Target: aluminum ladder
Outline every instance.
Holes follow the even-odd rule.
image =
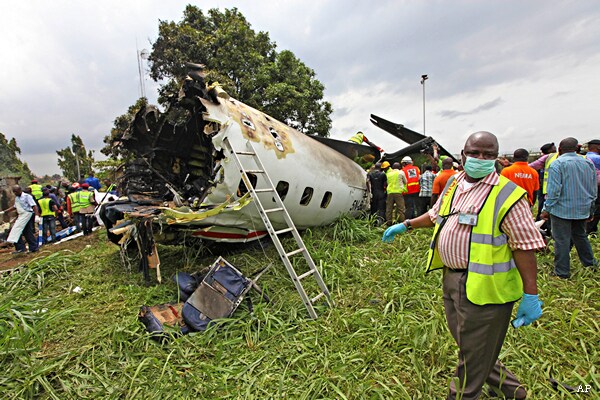
[[[266,170],[251,142],[247,141],[247,151],[238,151],[233,148],[227,137],[223,141],[223,148],[230,153],[231,157],[235,162],[239,170],[244,183],[254,201],[263,222],[305,306],[311,319],[317,319],[317,314],[313,305],[324,296],[329,307],[334,305],[329,292],[315,264],[302,239]],[[314,277],[320,291],[317,295],[311,298],[307,294],[302,284],[302,280],[311,276]],[[300,254],[302,255],[308,268],[306,272],[299,274],[295,271],[290,258]],[[279,236],[290,232],[293,236],[297,246],[294,250],[289,251],[285,249]],[[287,227],[276,231],[269,216],[276,213],[282,213]],[[250,180],[248,174],[262,175],[268,187],[261,189],[255,189]],[[266,208],[260,200],[258,193],[272,193],[276,206],[272,208]],[[257,169],[245,169],[240,157],[251,157],[256,165]]]

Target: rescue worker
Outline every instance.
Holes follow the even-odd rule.
[[[93,220],[96,202],[94,196],[94,192],[89,190],[89,185],[86,183],[84,183],[80,185],[82,190],[77,193],[79,197],[78,201],[80,206],[79,210],[82,226],[83,235],[86,236],[92,233],[93,224]]]
[[[404,202],[406,206],[406,212],[405,214],[406,218],[412,218],[416,217],[419,209],[419,203],[420,183],[419,185],[420,172],[419,168],[413,165],[412,157],[406,156],[402,160],[402,170],[405,175],[407,183],[407,189],[404,195]]]
[[[435,205],[428,213],[388,228],[383,235],[383,242],[392,242],[395,236],[414,228],[435,227],[429,252],[427,271],[443,268],[443,298],[448,327],[459,348],[459,360],[455,375],[450,384],[448,399],[472,400],[480,397],[484,383],[488,384],[495,395],[524,400],[528,394],[521,383],[498,359],[508,327],[514,303],[521,298],[514,326],[530,324],[542,316],[541,304],[537,294],[537,270],[535,250],[546,247],[543,239],[533,222],[525,190],[495,172],[495,162],[499,147],[497,138],[489,132],[476,132],[467,139],[462,152],[464,171],[451,177]]]
[[[42,187],[43,186],[38,183],[37,179],[32,179],[31,181],[31,185],[27,186],[31,189],[31,195],[33,196],[35,200],[38,200],[42,198]]]
[[[362,131],[358,131],[356,134],[351,137],[348,141],[358,144],[366,143],[370,146],[376,149],[381,153],[384,153],[383,149],[378,146],[367,139],[367,138]]]
[[[35,225],[36,221],[39,217],[39,210],[32,196],[24,191],[19,185],[15,185],[12,189],[15,196],[15,205],[1,212],[2,214],[16,210],[18,215],[17,219],[11,230],[7,239],[7,242],[15,244],[15,251],[13,254],[25,252],[26,248],[22,235],[28,243],[30,253],[38,252],[38,243],[35,234]]]
[[[80,198],[79,194],[81,189],[79,183],[75,182],[70,187],[71,192],[67,196],[67,211],[73,222],[73,225],[76,227],[77,231],[81,231],[82,227],[82,216],[78,213],[81,207],[79,202]]]
[[[50,196],[50,191],[46,189],[42,189],[43,197],[38,201],[40,208],[40,213],[43,222],[42,227],[42,235],[43,243],[46,244],[47,242],[47,232],[50,232],[51,241],[54,243],[56,242],[56,215],[58,212],[58,207],[54,200]]]
[[[513,164],[502,169],[501,174],[515,183],[527,191],[529,201],[531,206],[533,206],[535,202],[537,192],[539,189],[539,181],[538,172],[529,166],[527,162],[530,153],[525,149],[521,148],[514,151],[513,156],[514,163]]]
[[[382,164],[382,168],[387,168],[386,172],[387,184],[386,215],[386,222],[388,226],[390,226],[397,222],[402,222],[405,218],[405,206],[403,194],[406,190],[406,178],[403,172],[400,168],[400,164],[396,162],[393,164],[392,168],[389,168],[390,164],[387,161]]]
[[[376,163],[372,171],[369,172],[367,176],[367,187],[371,194],[371,215],[376,215],[377,221],[377,225],[381,225],[385,223],[386,219],[386,197],[387,179],[386,175],[382,170],[382,163]]]

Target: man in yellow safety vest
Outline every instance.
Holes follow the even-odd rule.
[[[498,359],[509,323],[514,303],[522,297],[513,326],[529,325],[543,315],[537,293],[537,270],[535,250],[546,247],[544,241],[534,224],[525,190],[495,172],[495,163],[499,147],[497,138],[489,132],[476,132],[467,139],[462,152],[464,171],[450,177],[435,206],[424,214],[412,220],[408,219],[387,229],[383,236],[383,242],[392,242],[395,236],[414,228],[435,227],[429,253],[427,271],[443,269],[443,299],[448,327],[459,348],[459,360],[455,375],[450,384],[448,399],[479,399],[483,386],[486,382],[496,394],[507,398],[524,399],[527,393],[517,378]]]

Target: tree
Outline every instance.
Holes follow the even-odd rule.
[[[107,156],[115,159],[119,159],[120,153],[118,143],[129,126],[138,111],[146,106],[148,103],[146,97],[142,97],[137,100],[135,104],[129,107],[127,113],[117,117],[114,121],[110,135],[104,137],[103,141],[105,145],[100,151]]]
[[[210,9],[206,15],[197,6],[187,5],[180,23],[159,21],[159,35],[153,46],[149,59],[151,66],[151,76],[153,80],[169,79],[161,88],[159,101],[164,105],[186,73],[185,62],[203,63],[206,67],[207,81],[218,81],[231,96],[284,122],[302,132],[327,136],[331,125],[331,104],[323,100],[324,85],[316,79],[314,71],[301,62],[291,51],[277,52],[275,44],[266,32],[255,32],[242,14],[235,8],[224,10]]]
[[[21,152],[21,151],[15,139],[11,137],[10,141],[7,140],[3,133],[0,133],[0,178],[5,177],[20,177],[24,180],[30,180],[33,178],[33,174],[26,163],[20,160],[18,156]]]
[[[72,181],[78,181],[84,177],[88,173],[92,170],[92,166],[94,162],[92,151],[87,152],[82,140],[78,135],[72,134],[71,139],[71,147],[67,147],[56,151],[58,157],[58,165],[61,169],[63,173],[63,176]]]

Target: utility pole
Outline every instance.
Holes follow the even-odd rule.
[[[423,88],[423,134],[424,136],[426,132],[425,117],[425,82],[428,78],[428,76],[429,75],[425,74],[421,76],[421,80],[420,83],[422,84]]]

